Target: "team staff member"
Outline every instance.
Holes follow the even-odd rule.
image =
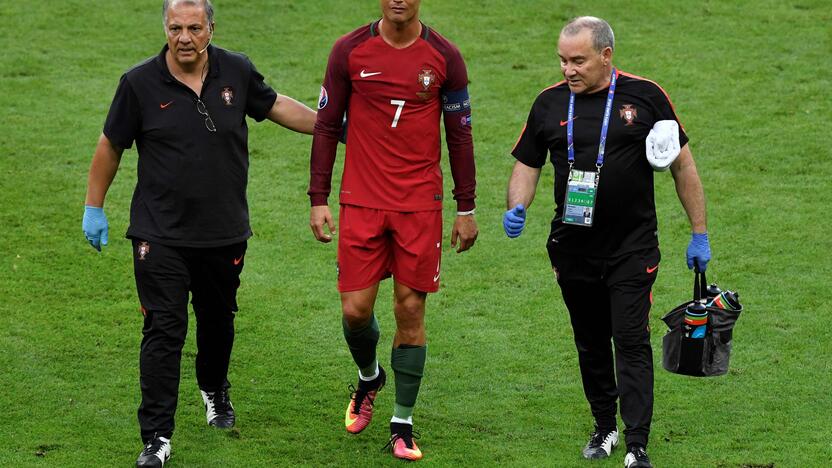
[[[107,243],[108,226],[103,210],[105,195],[117,171],[123,150],[135,142],[138,150],[138,178],[132,201],[127,236],[132,239],[136,282],[142,310],[145,315],[140,360],[141,403],[137,414],[145,447],[136,466],[161,466],[169,456],[178,391],[181,351],[187,331],[189,291],[197,321],[196,371],[209,425],[221,428],[232,427],[236,419],[228,393],[227,375],[234,334],[236,295],[248,238],[251,234],[246,196],[248,153],[246,115],[260,122],[267,118],[294,131],[312,134],[316,112],[290,98],[276,94],[245,56],[209,44],[215,28],[211,1],[165,0],[162,9],[167,42],[159,54],[130,69],[121,78],[91,164],[83,225],[86,237],[97,250]]]
[[[440,115],[443,111],[457,211],[450,244],[459,244],[457,252],[468,250],[475,242],[478,230],[474,219],[475,177],[467,71],[461,55],[453,44],[419,21],[420,0],[381,0],[382,18],[339,39],[332,49],[322,91],[312,148],[310,189],[311,207],[310,224],[317,241],[332,241],[323,226],[334,232],[334,223],[327,204],[337,144],[346,111],[348,124],[345,164],[340,193],[340,232],[338,246],[338,288],[341,294],[344,335],[359,371],[359,383],[350,400],[345,417],[346,430],[357,434],[371,422],[374,398],[387,379],[375,356],[380,331],[373,310],[381,279],[394,276],[394,311],[396,326],[391,359],[396,389],[390,444],[395,457],[412,460],[422,459],[422,453],[413,440],[412,417],[426,359],[424,314],[427,293],[438,291],[440,271],[443,187],[440,166]]]
[[[557,207],[547,245],[551,263],[571,318],[585,393],[595,420],[595,430],[583,452],[586,458],[606,458],[619,441],[616,426],[616,401],[619,397],[627,447],[625,467],[651,467],[646,451],[653,406],[653,365],[648,325],[651,288],[657,274],[659,258],[652,169],[645,156],[645,139],[656,121],[678,119],[667,95],[657,84],[613,68],[614,35],[608,23],[595,17],[580,17],[568,22],[559,35],[558,50],[564,81],[542,91],[533,104],[526,125],[512,153],[517,160],[509,184],[504,227],[509,238],[519,236],[525,223],[525,209],[531,205],[539,177],[549,152],[555,171],[554,197]],[[687,254],[689,266],[696,259],[704,269],[710,257],[703,189],[684,132],[680,131],[681,153],[671,168],[679,198],[689,218],[693,235]]]

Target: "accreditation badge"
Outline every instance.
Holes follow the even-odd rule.
[[[583,171],[572,168],[568,179],[562,223],[580,226],[591,227],[593,223],[595,206],[599,177],[599,172],[595,171]]]

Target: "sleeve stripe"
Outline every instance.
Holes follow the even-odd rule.
[[[618,74],[631,78],[644,81],[651,83],[657,87],[664,95],[668,101],[670,105],[675,117],[683,131],[685,131],[684,126],[679,118],[674,105],[670,97],[666,91],[656,82],[646,78],[618,70]]]
[[[525,132],[527,127],[527,123],[525,123],[511,151],[512,154],[516,149],[522,137]],[[566,79],[556,83],[542,90],[539,94],[541,94],[546,91],[560,86],[566,83]]]
[[[525,132],[527,127],[527,123],[524,123],[524,125],[510,153],[513,153],[516,149],[520,142]]]
[[[556,83],[542,90],[539,94],[541,94],[546,91],[560,86],[566,83],[566,80],[562,80],[562,81]]]

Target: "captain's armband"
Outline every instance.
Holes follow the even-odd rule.
[[[449,113],[462,112],[470,109],[470,100],[467,87],[464,88],[456,91],[444,91],[442,94],[443,112]]]

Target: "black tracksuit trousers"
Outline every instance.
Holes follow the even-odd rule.
[[[140,303],[145,314],[140,356],[140,382],[142,398],[138,411],[141,438],[145,442],[155,436],[171,438],[174,430],[174,418],[178,397],[181,354],[188,328],[188,299],[190,294],[196,320],[197,335],[196,374],[198,385],[203,391],[215,391],[229,386],[227,375],[234,338],[234,317],[237,310],[236,296],[247,242],[213,248],[173,247],[133,238],[134,271]]]
[[[626,444],[647,446],[653,408],[653,366],[649,327],[649,312],[652,300],[651,289],[656,277],[660,254],[657,247],[614,258],[597,258],[567,255],[550,251],[550,257],[573,327],[584,391],[597,425],[602,428],[616,427],[616,404],[619,399]]]

